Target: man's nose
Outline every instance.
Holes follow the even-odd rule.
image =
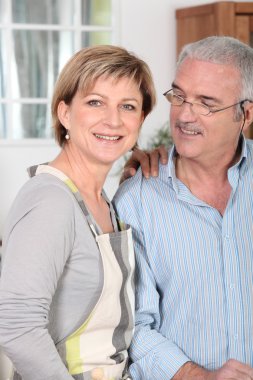
[[[187,101],[183,101],[185,102],[179,107],[179,119],[182,121],[190,121],[195,120],[197,115],[196,114],[194,111],[194,108],[192,103]]]

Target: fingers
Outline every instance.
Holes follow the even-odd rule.
[[[150,155],[148,152],[140,150],[141,149],[136,148],[134,151],[133,155],[138,162],[141,167],[142,172],[144,177],[148,179],[152,174],[151,172]]]
[[[168,153],[166,149],[163,145],[162,145],[157,148],[149,152],[150,169],[151,175],[151,176],[155,177],[158,176],[159,168],[159,159],[162,164],[167,164],[168,160]]]
[[[240,377],[237,378],[241,379],[253,379],[253,368],[246,364],[245,364],[233,359],[231,359],[227,362],[227,366],[228,365],[238,373]]]
[[[158,176],[159,168],[159,159],[162,164],[167,164],[168,160],[168,153],[165,147],[162,145],[149,152],[142,150],[137,147],[134,149],[132,154],[126,163],[124,167],[123,173],[121,177],[120,182],[121,183],[128,178],[136,174],[136,172],[140,165],[144,177],[149,179],[151,175],[154,177]]]
[[[146,178],[149,178],[150,174],[150,168],[149,155],[144,151],[143,151],[136,147],[134,149],[132,154],[125,164],[122,175],[120,179],[120,183],[121,183],[125,180],[135,175],[137,170],[141,166],[143,174]]]
[[[253,368],[245,364],[233,359],[229,359],[219,370],[213,372],[215,375],[214,379],[217,380],[232,380],[230,379],[239,380],[253,380]]]
[[[160,162],[165,165],[168,163],[168,149],[163,145],[161,145],[157,148],[156,149],[158,150],[160,158]]]
[[[124,167],[123,173],[122,174],[120,178],[120,182],[119,182],[120,184],[124,182],[127,179],[135,175],[136,173],[136,169],[132,167],[126,168],[128,167]]]

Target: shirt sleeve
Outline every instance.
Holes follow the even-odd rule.
[[[148,257],[145,241],[145,222],[142,217],[142,201],[141,186],[142,180],[140,174],[137,173],[137,177],[132,180],[128,180],[120,187],[115,196],[113,201],[121,220],[131,225],[133,232],[136,262],[136,312],[135,333],[130,348],[130,355],[132,362],[130,369],[130,373],[135,380],[152,380],[171,379],[183,364],[190,360],[178,346],[171,340],[160,333],[160,327],[163,322],[163,316],[161,316],[159,306],[162,296],[162,290],[157,289],[156,283]]]
[[[17,198],[10,213],[4,244],[4,253],[0,287],[0,344],[23,379],[28,380],[74,380],[68,372],[59,355],[47,328],[50,305],[73,245],[74,229],[74,216],[72,200],[69,194],[63,190],[51,185],[31,191],[22,192]]]

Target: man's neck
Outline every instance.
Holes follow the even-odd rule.
[[[211,206],[215,208],[223,215],[225,211],[231,192],[231,187],[228,178],[227,173],[229,165],[216,167],[205,165],[201,165],[194,161],[186,159],[178,156],[176,159],[176,176],[190,191],[194,196]]]

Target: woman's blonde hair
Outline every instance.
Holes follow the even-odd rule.
[[[109,45],[102,45],[93,47],[85,48],[76,53],[67,63],[61,72],[55,85],[51,108],[56,140],[61,147],[65,140],[66,130],[58,118],[58,104],[62,101],[69,105],[77,91],[81,91],[86,92],[93,87],[97,79],[102,76],[113,76],[116,80],[122,78],[127,77],[133,80],[138,86],[143,98],[143,102],[142,109],[144,114],[144,118],[150,113],[154,106],[156,101],[155,89],[150,69],[146,63],[135,55],[120,47]]]

